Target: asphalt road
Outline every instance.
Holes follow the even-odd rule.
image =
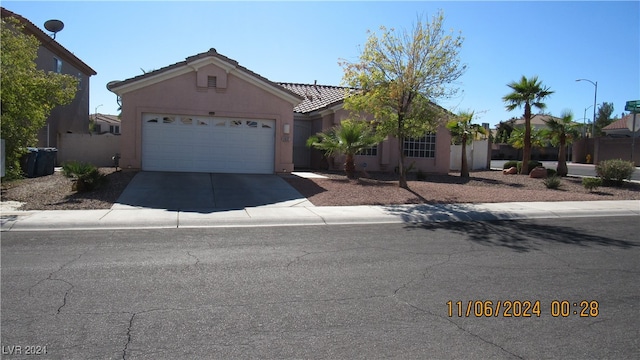
[[[578,176],[587,176],[594,177],[596,176],[595,165],[591,164],[584,164],[568,162],[567,164],[569,175]],[[491,160],[491,168],[497,168],[502,169],[504,164],[507,160]],[[542,161],[543,165],[548,168],[556,169],[557,165],[557,161]],[[640,181],[640,168],[636,167],[636,169],[632,175],[630,180]]]
[[[255,358],[448,358],[537,359],[640,358],[640,289],[638,285],[640,249],[638,217],[610,217],[488,222],[446,222],[415,226],[398,224],[346,226],[53,232],[2,232],[1,338],[4,359],[148,359]],[[26,356],[25,351],[44,350],[47,356]]]

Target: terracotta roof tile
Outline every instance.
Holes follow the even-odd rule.
[[[283,83],[279,83],[279,85],[292,92],[304,98],[303,102],[293,108],[295,113],[307,113],[329,107],[342,102],[349,91],[349,88],[345,87],[323,85],[311,84]]]
[[[631,113],[603,128],[601,129],[604,130],[613,130],[624,129],[628,129],[627,124],[627,120],[632,118],[633,114]],[[636,121],[640,121],[640,116],[636,115]]]

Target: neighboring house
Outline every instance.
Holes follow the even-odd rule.
[[[324,159],[321,152],[309,149],[306,145],[306,141],[311,135],[333,127],[350,116],[349,111],[343,109],[344,98],[349,95],[351,89],[343,87],[309,84],[280,83],[280,85],[304,98],[304,100],[294,108],[294,136],[293,140],[294,158],[294,164],[296,168],[342,168],[342,156],[331,163],[332,159]],[[418,139],[405,139],[403,145],[405,153],[407,166],[413,165],[414,169],[419,169],[425,172],[444,173],[449,172],[449,158],[451,137],[449,131],[442,127],[435,133],[426,135]],[[388,138],[376,146],[355,157],[355,162],[357,170],[378,171],[385,171],[394,170],[399,162],[399,156],[397,138]]]
[[[548,121],[552,119],[559,119],[559,118],[548,115],[537,114],[532,117],[530,121],[532,129],[540,130],[546,128],[547,126],[545,121]],[[515,119],[510,119],[501,123],[507,124],[513,128],[524,128],[525,124],[525,118],[517,118]]]
[[[40,41],[41,45],[38,50],[36,62],[36,67],[43,70],[72,75],[79,79],[78,91],[75,98],[70,104],[54,108],[47,120],[45,127],[38,134],[38,147],[57,147],[61,134],[72,133],[88,134],[89,125],[89,81],[89,77],[98,73],[27,19],[4,8],[0,8],[2,18],[13,17],[19,20],[24,26],[25,33],[35,36]]]
[[[491,145],[492,149],[491,159],[502,159],[513,160],[517,159],[521,160],[522,156],[522,149],[515,149],[510,145],[502,143],[495,143]],[[558,154],[558,148],[549,144],[544,148],[532,147],[531,160],[556,161]],[[546,121],[553,119],[559,120],[559,118],[549,115],[537,114],[531,118],[531,130],[542,130],[547,128]],[[514,118],[509,120],[501,122],[497,127],[497,129],[502,128],[519,128],[524,129],[525,123],[525,118]],[[493,137],[500,136],[495,129],[492,133]],[[571,158],[571,152],[567,155]]]
[[[116,135],[120,135],[121,134],[120,130],[121,122],[117,115],[109,115],[97,113],[90,116],[90,121],[93,125],[92,133],[97,134],[103,134],[108,133]]]
[[[275,83],[241,66],[237,62],[211,50],[189,57],[185,60],[123,81],[111,81],[107,87],[120,97],[122,106],[121,160],[120,165],[125,168],[159,171],[226,172],[235,173],[258,173],[291,172],[295,168],[318,168],[322,166],[320,154],[309,150],[303,143],[312,134],[332,127],[348,117],[348,112],[341,107],[347,89],[333,86]],[[427,172],[448,173],[450,135],[446,130],[417,139],[405,140],[409,164],[415,161],[415,167]],[[360,168],[367,162],[367,170],[392,170],[398,163],[397,143],[395,139],[387,139],[364,155],[355,158]]]
[[[628,121],[633,121],[633,113],[631,113],[601,129],[607,137],[640,137],[640,131],[636,131],[635,133],[632,133],[628,126]],[[640,115],[636,113],[636,124],[640,124]]]

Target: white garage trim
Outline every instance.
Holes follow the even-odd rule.
[[[208,172],[217,173],[251,173],[270,174],[274,173],[275,153],[275,120],[227,118],[143,113],[142,118],[142,169],[149,171]]]

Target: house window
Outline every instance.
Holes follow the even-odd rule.
[[[62,61],[54,57],[54,72],[57,73],[62,73]]]
[[[110,133],[115,134],[120,134],[120,126],[116,125],[110,125]]]
[[[375,146],[370,147],[359,152],[358,155],[369,156],[377,156],[377,145],[373,145]]]
[[[217,77],[213,76],[208,76],[208,87],[211,88],[216,88],[217,86]]]
[[[98,134],[101,133],[101,126],[100,124],[96,124],[94,123],[93,127],[93,131]]]
[[[429,133],[424,136],[419,138],[404,138],[403,149],[404,155],[408,157],[433,158],[435,157],[435,153],[436,137],[435,133]]]

